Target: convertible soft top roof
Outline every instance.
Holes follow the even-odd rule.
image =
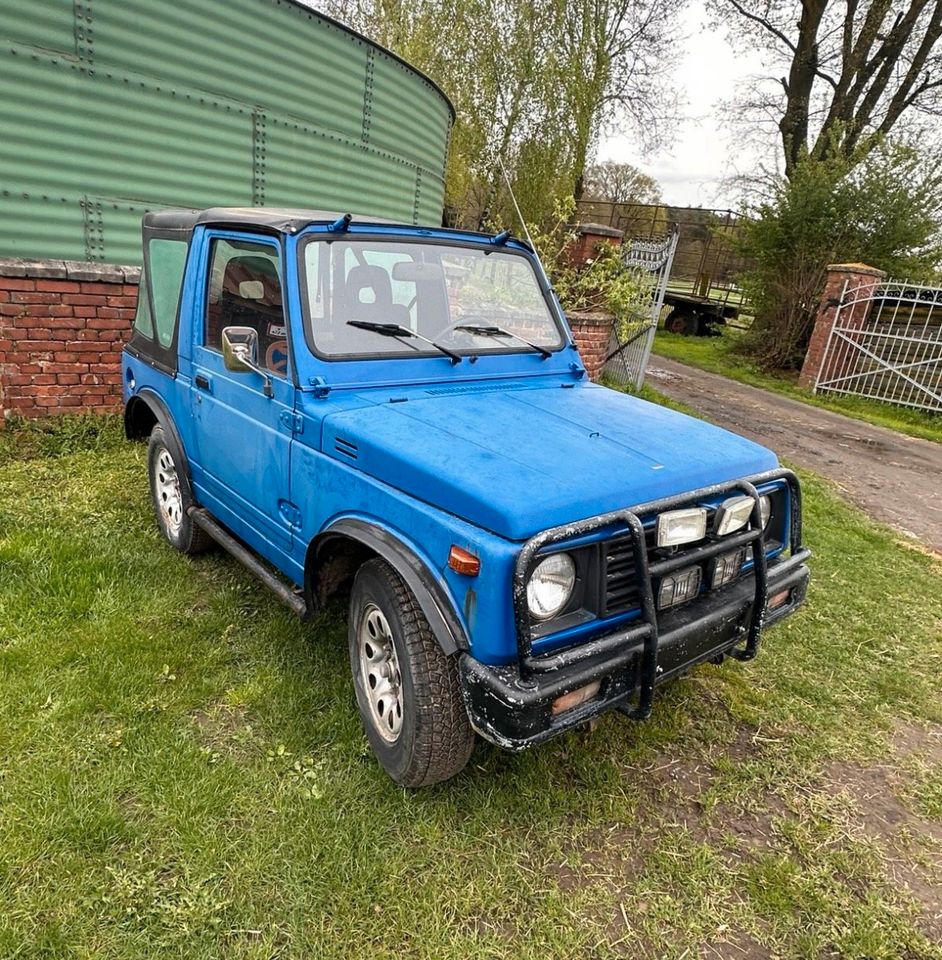
[[[173,209],[147,212],[143,217],[143,226],[146,231],[173,232],[190,234],[196,225],[243,226],[267,229],[275,233],[293,234],[314,223],[331,223],[342,217],[345,213],[305,209],[264,207],[216,207],[203,210],[187,209]],[[380,218],[354,214],[354,222],[385,223],[391,222]]]
[[[343,212],[296,208],[254,207],[215,207],[203,210],[187,209],[169,209],[149,212],[144,215],[142,223],[145,236],[176,234],[179,238],[188,240],[195,226],[199,225],[232,227],[246,227],[266,230],[276,234],[295,234],[313,224],[333,223],[347,214]],[[352,222],[407,227],[418,229],[430,229],[429,225],[424,226],[399,222],[377,217],[352,213]],[[448,232],[480,240],[485,235],[479,232],[448,227]],[[513,242],[532,252],[529,242],[513,236]]]

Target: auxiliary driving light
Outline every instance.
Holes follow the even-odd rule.
[[[715,531],[717,535],[724,536],[742,529],[749,521],[754,505],[753,497],[746,496],[738,496],[723,501],[717,509],[715,520]]]
[[[701,568],[696,565],[666,576],[661,581],[658,592],[658,609],[664,609],[680,604],[696,597],[699,591],[701,580]]]
[[[714,564],[711,585],[713,589],[717,589],[734,580],[740,573],[746,558],[746,547],[717,557]]]
[[[657,519],[657,546],[662,547],[693,542],[704,538],[706,534],[707,516],[707,509],[698,507],[667,511],[660,514]]]

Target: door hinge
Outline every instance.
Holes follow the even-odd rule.
[[[293,529],[299,529],[301,525],[301,514],[298,508],[290,502],[285,500],[279,500],[279,513],[286,524]]]
[[[303,431],[303,420],[301,415],[288,410],[283,410],[280,415],[281,422],[294,434],[301,434]]]

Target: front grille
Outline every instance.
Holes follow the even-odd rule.
[[[634,554],[631,537],[620,537],[605,543],[603,570],[603,616],[608,616],[638,607],[640,603],[640,593],[635,572]]]

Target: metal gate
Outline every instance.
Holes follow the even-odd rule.
[[[675,231],[664,240],[640,239],[627,240],[622,244],[623,259],[627,267],[649,282],[650,296],[644,295],[628,315],[616,319],[604,367],[604,376],[619,386],[638,389],[642,386],[662,307],[679,234]]]
[[[930,411],[942,411],[942,288],[914,284],[903,281],[888,281],[878,285],[869,283],[849,289],[846,283],[835,315],[814,389],[818,392],[854,395]]]

